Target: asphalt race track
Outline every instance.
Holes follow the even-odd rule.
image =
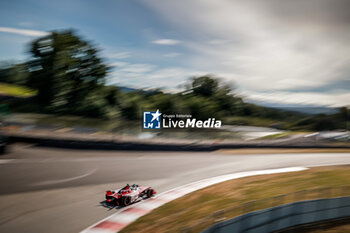
[[[104,200],[104,191],[130,183],[153,186],[158,193],[185,184],[202,179],[235,172],[296,166],[304,166],[338,164],[350,164],[350,153],[292,154],[236,155],[229,155],[216,152],[140,152],[68,150],[52,148],[36,147],[26,144],[11,145],[10,153],[0,157],[0,232],[16,233],[21,232],[31,233],[52,232],[76,233],[119,210],[106,207],[101,204]]]

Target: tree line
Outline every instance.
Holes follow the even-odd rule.
[[[55,31],[46,36],[42,37],[31,42],[29,50],[31,57],[28,61],[18,64],[4,64],[0,70],[0,82],[21,85],[37,90],[37,94],[33,97],[22,101],[9,101],[10,107],[18,111],[35,112],[58,114],[65,114],[106,119],[118,119],[137,120],[141,118],[143,110],[158,109],[167,114],[176,113],[190,114],[198,119],[217,118],[228,124],[243,124],[260,125],[263,119],[268,119],[275,123],[273,127],[293,129],[320,130],[345,128],[350,115],[348,108],[341,108],[338,114],[310,116],[299,113],[283,111],[247,103],[239,96],[235,94],[233,86],[229,85],[218,78],[208,75],[190,78],[183,91],[173,94],[164,92],[160,89],[146,90],[125,91],[115,86],[106,86],[106,77],[111,69],[100,56],[100,52],[94,44],[77,35],[75,31],[68,30],[64,31]]]

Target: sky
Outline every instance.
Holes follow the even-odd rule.
[[[66,1],[20,0],[0,0],[0,61],[20,62],[29,59],[28,44],[34,39],[44,35],[53,30],[75,29],[79,35],[95,44],[101,51],[101,55],[107,63],[114,67],[108,77],[107,84],[139,88],[162,88],[167,91],[179,91],[190,77],[207,74],[211,74],[235,86],[237,92],[247,100],[252,102],[280,106],[318,105],[336,107],[350,104],[350,1],[344,0],[248,0],[244,1],[226,0],[86,0]]]

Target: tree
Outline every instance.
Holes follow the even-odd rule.
[[[202,76],[200,77],[196,77],[192,79],[192,90],[195,95],[198,95],[208,97],[212,96],[217,90],[218,88],[218,81],[215,79],[209,76]]]
[[[35,97],[38,103],[55,111],[59,111],[70,110],[70,113],[74,113],[74,109],[80,107],[86,96],[92,91],[104,86],[105,77],[109,69],[98,56],[98,50],[92,44],[76,35],[73,31],[67,31],[53,32],[47,36],[35,40],[31,44],[30,53],[35,58],[28,63],[30,74],[28,84],[29,86],[38,90],[38,95]],[[95,98],[90,96],[91,102]]]
[[[29,74],[27,66],[25,63],[15,64],[8,63],[0,67],[0,82],[2,82],[20,85],[26,85],[28,78]]]

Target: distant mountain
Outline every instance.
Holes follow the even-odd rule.
[[[153,93],[159,91],[156,89],[139,89],[127,87],[121,86],[117,86],[120,91],[125,92],[140,92],[149,93]]]
[[[119,90],[123,91],[124,92],[130,92],[139,91],[142,89],[129,88],[131,87],[118,86]]]
[[[333,108],[324,106],[311,105],[293,104],[282,104],[266,102],[248,100],[247,102],[258,105],[266,107],[278,109],[288,111],[298,112],[301,113],[313,115],[320,114],[333,114],[337,112],[337,108]]]
[[[337,111],[337,109],[336,108],[320,107],[313,107],[309,106],[311,107],[281,107],[277,109],[280,109],[290,111],[297,112],[314,115],[319,114],[327,114],[327,115],[336,113]]]

